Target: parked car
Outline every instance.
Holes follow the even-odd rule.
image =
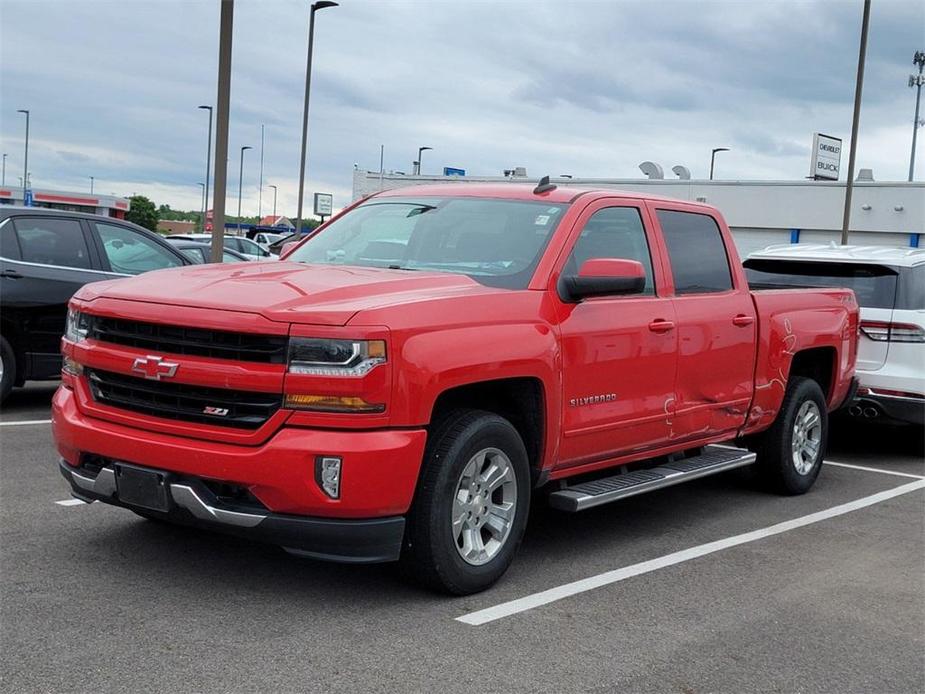
[[[271,245],[289,234],[281,233],[259,232],[254,235],[253,240],[263,247],[269,250]]]
[[[856,357],[858,308],[851,289],[750,291],[729,230],[717,209],[706,205],[604,190],[558,189],[547,180],[535,188],[512,184],[424,186],[387,191],[359,201],[272,265],[201,266],[84,287],[71,302],[68,334],[62,342],[67,374],[53,400],[53,429],[64,475],[76,497],[122,506],[148,517],[211,528],[275,543],[299,555],[354,563],[400,560],[425,584],[457,595],[480,591],[495,582],[513,561],[537,489],[545,486],[552,506],[572,512],[738,467],[753,466],[769,490],[798,495],[812,488],[825,454],[829,414],[850,396]]]
[[[210,262],[211,254],[211,245],[204,243],[182,239],[172,238],[167,238],[168,242],[187,257],[194,263],[199,264]],[[224,263],[235,262],[249,261],[253,258],[227,248],[223,248],[222,259]]]
[[[14,386],[21,386],[27,380],[44,380],[58,378],[61,370],[60,339],[64,332],[67,304],[74,292],[86,283],[190,264],[187,259],[157,235],[130,222],[101,216],[31,207],[2,206],[0,210],[0,402],[6,398]]]
[[[253,260],[264,260],[271,257],[270,251],[264,248],[254,241],[245,237],[226,235],[223,238],[223,244],[226,249],[232,250],[247,256]],[[183,235],[169,235],[165,238],[169,240],[184,240],[210,244],[212,239],[211,234],[187,234]]]
[[[853,289],[861,308],[861,317],[857,372],[859,380],[858,392],[848,411],[852,416],[894,423],[925,425],[925,249],[860,246],[832,246],[813,244],[776,245],[751,254],[745,262],[746,272],[753,287],[847,287]]]

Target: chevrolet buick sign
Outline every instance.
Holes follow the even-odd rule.
[[[813,153],[811,163],[810,177],[815,179],[830,180],[838,180],[839,176],[840,160],[842,140],[819,133],[815,133],[813,139]]]

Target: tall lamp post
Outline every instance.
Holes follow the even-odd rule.
[[[298,215],[296,232],[301,235],[303,212],[304,189],[307,149],[307,136],[310,90],[312,65],[313,41],[315,14],[318,10],[338,6],[338,3],[331,0],[318,0],[311,5],[306,70],[303,113],[300,168],[297,211]]]
[[[204,198],[206,201],[206,205],[204,212],[202,225],[205,230],[205,209],[207,209],[208,203],[209,188],[211,155],[212,133],[212,127],[213,107],[208,105],[201,105],[196,108],[206,110],[209,112],[208,131],[206,169],[204,192]]]
[[[434,148],[427,146],[423,146],[418,148],[418,154],[417,159],[414,163],[414,167],[415,175],[421,175],[422,157],[422,151],[432,150]]]
[[[273,207],[273,215],[275,220],[277,212],[277,185],[268,185],[274,190]]]
[[[94,189],[94,176],[89,176],[90,184],[90,193],[92,196]]]
[[[714,176],[714,170],[715,154],[719,152],[730,151],[729,148],[720,147],[720,148],[712,148],[710,169],[709,180],[713,180]]]
[[[849,150],[849,160],[843,211],[843,220],[841,234],[841,245],[848,245],[851,205],[853,190],[855,163],[863,85],[868,38],[871,0],[864,0],[856,77],[852,126]]]
[[[917,131],[922,124],[919,120],[920,106],[920,100],[922,87],[925,82],[925,75],[923,75],[923,67],[925,67],[925,52],[921,51],[916,51],[913,59],[913,63],[918,66],[918,75],[909,75],[908,87],[916,87],[916,97],[915,114],[913,124],[913,132],[908,179],[909,182],[913,181],[916,149]]]
[[[204,231],[205,219],[206,198],[205,189],[205,183],[199,182],[196,184],[201,187],[201,201],[200,205],[201,209],[201,218],[200,222],[201,230]]]
[[[238,217],[237,227],[238,231],[238,235],[240,235],[241,225],[241,211],[242,197],[243,175],[243,170],[244,152],[253,148],[250,146],[242,146],[240,150],[239,186],[238,203],[237,217]]]
[[[24,160],[23,189],[23,199],[25,205],[26,203],[26,193],[28,185],[28,160],[29,138],[30,110],[20,109],[16,112],[25,114],[25,137]]]
[[[2,180],[0,180],[0,185],[5,185],[5,169],[6,161],[8,154],[3,152],[2,157]]]

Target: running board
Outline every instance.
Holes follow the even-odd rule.
[[[549,494],[549,502],[552,507],[563,511],[576,512],[621,499],[674,485],[751,464],[756,460],[756,454],[747,450],[723,445],[712,445],[704,448],[701,455],[663,464],[653,468],[643,469],[593,480],[573,485]]]

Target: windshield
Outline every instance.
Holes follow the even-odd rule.
[[[396,198],[374,199],[336,220],[293,252],[286,260],[309,263],[436,271],[464,274],[486,285],[510,288],[525,288],[552,234],[568,205],[541,202],[460,197],[456,198]]]

